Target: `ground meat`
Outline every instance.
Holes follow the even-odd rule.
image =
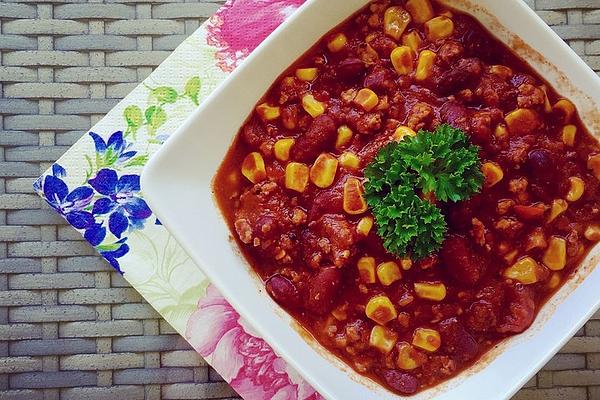
[[[295,159],[306,162],[311,162],[319,155],[321,151],[331,146],[335,140],[337,128],[333,119],[327,115],[321,115],[313,120],[307,132],[298,137],[295,144],[292,148],[292,155]]]
[[[545,102],[545,95],[543,91],[539,88],[531,84],[525,83],[518,87],[518,99],[517,97],[518,106],[522,108],[531,108],[537,106],[543,105]]]
[[[465,313],[465,324],[472,332],[486,332],[492,329],[494,329],[497,324],[497,309],[489,302],[485,300],[479,300],[472,303]]]
[[[506,291],[507,295],[507,313],[503,316],[499,325],[497,331],[501,333],[520,333],[530,326],[534,319],[535,315],[535,303],[532,289],[517,283],[517,285],[508,287]]]
[[[363,85],[379,93],[392,91],[395,87],[394,74],[391,70],[382,66],[377,66],[365,77]]]
[[[398,45],[390,38],[380,33],[374,34],[369,43],[369,44],[378,54],[382,58],[389,58],[391,53]]]
[[[409,114],[407,125],[412,129],[416,131],[423,128],[427,127],[432,120],[434,115],[434,111],[431,105],[421,102],[417,102],[412,108]]]
[[[309,224],[309,228],[302,235],[305,261],[313,268],[317,268],[324,262],[329,262],[338,267],[344,266],[353,256],[356,250],[355,245],[357,241],[357,234],[354,226],[341,215],[327,214],[317,220]]]
[[[450,65],[460,58],[461,58],[464,52],[464,49],[461,43],[456,41],[446,41],[441,47],[437,54],[439,62],[443,65]]]
[[[497,75],[485,73],[481,78],[478,85],[473,93],[486,105],[492,107],[499,107],[504,110],[511,110],[515,108],[517,99],[517,90],[508,82]]]
[[[479,345],[472,335],[467,332],[457,318],[450,318],[439,323],[440,332],[443,346],[446,351],[453,356],[453,359],[460,364],[464,363],[476,357],[479,351]]]
[[[442,248],[441,253],[442,261],[448,272],[457,283],[469,286],[475,285],[485,272],[485,259],[473,249],[470,240],[463,236],[454,234],[447,237]]]
[[[502,218],[496,222],[494,226],[496,229],[498,231],[508,238],[513,237],[519,233],[523,229],[524,225],[523,223],[511,217],[506,218]]]
[[[309,83],[300,80],[294,77],[288,77],[283,80],[280,87],[279,102],[281,104],[285,104],[292,101],[297,100],[309,89]]]
[[[262,123],[257,117],[254,117],[243,127],[241,135],[245,142],[252,148],[256,150],[260,148],[262,144],[269,140],[270,136],[268,135],[267,131]]]

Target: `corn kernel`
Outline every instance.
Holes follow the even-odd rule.
[[[573,147],[575,143],[575,139],[577,131],[577,127],[574,125],[565,125],[562,129],[562,140],[564,144],[568,146]]]
[[[391,37],[396,41],[400,40],[401,36],[410,22],[411,22],[411,15],[403,8],[399,6],[392,6],[387,9],[384,14],[384,30],[385,34]]]
[[[376,263],[374,257],[362,257],[358,260],[357,265],[358,271],[361,282],[369,284],[376,283],[375,265]]]
[[[354,99],[354,103],[362,107],[365,111],[369,112],[375,108],[379,102],[379,99],[376,93],[371,90],[372,89],[364,88],[359,91]]]
[[[245,157],[242,163],[241,169],[242,173],[249,181],[253,183],[257,183],[266,179],[267,177],[266,173],[265,164],[262,155],[258,152],[252,152]]]
[[[540,88],[544,93],[544,112],[548,114],[552,112],[552,106],[549,99],[547,92],[547,88],[546,85],[541,85]]]
[[[346,181],[344,185],[343,200],[343,208],[345,212],[351,215],[356,215],[364,213],[367,209],[367,205],[364,196],[364,191],[361,181],[354,177],[349,177]]]
[[[505,121],[511,134],[516,135],[522,135],[529,134],[539,127],[539,118],[538,114],[534,111],[530,109],[523,108],[519,108],[511,112],[505,116]]]
[[[572,102],[566,99],[562,99],[557,101],[552,108],[554,112],[559,113],[562,117],[563,123],[569,123],[572,119],[575,113],[575,107]]]
[[[587,164],[587,168],[591,170],[596,178],[600,180],[600,154],[596,154],[588,156]]]
[[[502,65],[493,65],[489,67],[489,72],[505,80],[512,78],[514,74],[513,70],[509,67]]]
[[[397,344],[398,353],[398,357],[396,361],[397,367],[404,370],[412,370],[420,367],[423,363],[427,361],[427,357],[414,348],[412,345],[406,342],[401,342]]]
[[[429,352],[435,352],[441,345],[441,338],[439,333],[435,330],[427,328],[418,328],[414,331],[412,343],[414,346]]]
[[[433,41],[445,39],[449,37],[453,34],[454,30],[454,25],[453,20],[445,16],[438,16],[426,22],[424,26],[426,35],[429,40]]]
[[[395,131],[393,135],[393,139],[398,142],[402,141],[405,137],[413,137],[417,135],[417,134],[414,130],[407,126],[399,126]]]
[[[561,199],[555,199],[552,203],[549,216],[547,222],[549,223],[553,221],[568,209],[568,204],[565,200]]]
[[[485,182],[485,187],[491,187],[495,185],[501,181],[504,177],[502,168],[496,163],[492,162],[487,162],[482,165],[482,172],[484,176]]]
[[[312,94],[305,94],[302,99],[302,105],[305,111],[309,114],[314,118],[318,117],[325,112],[325,104],[315,99]]]
[[[256,107],[256,111],[260,117],[264,121],[272,121],[277,119],[280,115],[280,107],[276,106],[272,106],[267,103],[262,103]]]
[[[600,241],[600,225],[594,223],[589,225],[586,229],[584,233],[585,238],[591,241]]]
[[[584,192],[585,188],[585,184],[583,180],[578,177],[574,176],[569,178],[570,186],[569,192],[567,193],[566,198],[569,202],[574,202],[580,199]]]
[[[318,156],[310,170],[310,181],[316,186],[320,188],[326,188],[330,186],[335,179],[338,165],[338,161],[335,157],[328,153],[323,153]]]
[[[391,261],[387,262],[377,265],[377,276],[382,285],[389,286],[395,282],[401,279],[402,275],[399,267],[397,263]]]
[[[549,241],[549,245],[544,254],[542,261],[548,268],[554,271],[562,270],[566,265],[566,240],[562,238],[556,236],[552,236]]]
[[[368,236],[374,224],[374,220],[371,216],[368,216],[361,218],[358,223],[356,229],[358,234],[364,237]]]
[[[410,13],[415,23],[420,24],[424,23],[434,17],[434,13],[433,8],[429,0],[408,0],[406,3],[406,8]]]
[[[414,53],[418,53],[417,52],[420,47],[422,43],[422,39],[418,32],[418,31],[415,30],[403,35],[402,40],[402,45],[407,46],[412,49]]]
[[[342,33],[338,33],[331,38],[327,44],[327,46],[330,52],[335,53],[340,51],[346,46],[347,42],[347,37]]]
[[[534,259],[530,257],[526,257],[519,259],[516,263],[509,267],[503,272],[503,276],[507,278],[516,280],[525,285],[536,283],[538,280],[538,271],[540,267]]]
[[[346,145],[351,141],[353,134],[352,130],[347,126],[345,125],[341,125],[337,130],[337,136],[336,143],[335,145],[336,149],[340,149]]]
[[[307,187],[309,178],[309,168],[305,164],[296,162],[291,162],[286,166],[285,173],[285,187],[287,188],[301,193],[305,191]]]
[[[561,275],[559,272],[556,272],[552,273],[548,281],[547,286],[550,289],[555,289],[560,285],[561,279]]]
[[[375,322],[381,325],[385,325],[388,322],[393,320],[397,317],[397,313],[395,307],[387,296],[383,295],[379,295],[370,299],[367,304],[365,310],[366,316]]]
[[[414,285],[415,292],[418,297],[429,300],[436,301],[442,301],[446,296],[446,286],[442,283],[419,282],[415,282]]]
[[[276,159],[280,161],[288,161],[290,157],[290,151],[295,142],[294,138],[283,138],[275,142],[274,147],[274,154]]]
[[[370,346],[375,348],[386,354],[390,353],[394,347],[397,341],[397,334],[394,332],[380,325],[375,325],[372,329],[370,336],[369,341]]]
[[[494,134],[497,139],[502,140],[507,140],[509,136],[509,133],[507,127],[503,124],[499,124],[495,129],[495,130]]]
[[[350,152],[343,152],[339,157],[339,161],[341,166],[347,169],[351,170],[355,170],[359,168],[360,166],[360,160],[358,156],[354,153]]]
[[[415,76],[415,80],[419,82],[425,81],[431,77],[432,73],[432,68],[434,64],[436,56],[436,53],[430,50],[424,50],[420,52],[417,65]]]
[[[407,75],[413,72],[414,66],[413,59],[414,55],[413,51],[410,47],[406,46],[401,46],[395,48],[391,53],[390,58],[393,66],[396,71],[399,75]]]
[[[313,67],[314,68],[300,68],[296,70],[295,74],[296,76],[299,80],[308,82],[312,81],[317,77],[318,69]]]
[[[410,270],[412,267],[413,263],[411,259],[407,257],[401,259],[401,268],[406,271]]]

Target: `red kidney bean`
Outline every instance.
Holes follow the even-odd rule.
[[[295,285],[288,279],[280,274],[275,274],[268,279],[265,283],[267,291],[272,298],[281,305],[294,308],[298,307],[300,303],[300,298],[299,293]]]
[[[306,301],[306,305],[309,310],[315,313],[322,315],[328,312],[333,308],[333,304],[337,293],[337,289],[340,283],[341,278],[341,274],[338,268],[334,267],[328,267],[322,269],[310,279],[308,297]]]
[[[412,394],[416,392],[418,388],[418,382],[416,378],[412,375],[408,373],[401,372],[397,370],[383,370],[379,373],[384,380],[391,388],[400,393],[408,395]]]

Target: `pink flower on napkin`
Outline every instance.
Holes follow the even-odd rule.
[[[230,72],[278,26],[302,4],[305,0],[237,0],[227,2],[211,19],[207,27],[208,44],[219,48],[216,54],[217,64],[224,72]]]
[[[199,300],[197,309],[188,320],[186,331],[186,338],[199,354],[205,357],[212,356],[212,365],[231,386],[246,400],[321,400],[321,396],[280,358],[273,351],[265,341],[249,333],[239,315],[211,284],[205,296]]]

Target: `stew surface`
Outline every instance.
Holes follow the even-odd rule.
[[[423,0],[394,1],[376,0],[327,35],[275,83],[242,128],[215,178],[214,188],[219,205],[250,264],[265,281],[267,292],[323,345],[357,371],[377,381],[396,393],[411,394],[447,379],[472,364],[499,341],[528,329],[544,301],[566,280],[600,236],[600,147],[580,122],[572,102],[558,96],[533,70],[497,41],[471,17]],[[412,137],[421,129],[433,131],[444,123],[463,130],[478,149],[484,180],[481,192],[465,201],[442,203],[424,193],[419,195],[441,209],[448,227],[442,247],[425,258],[392,256],[383,246],[376,222],[364,198],[364,169],[385,145]]]

